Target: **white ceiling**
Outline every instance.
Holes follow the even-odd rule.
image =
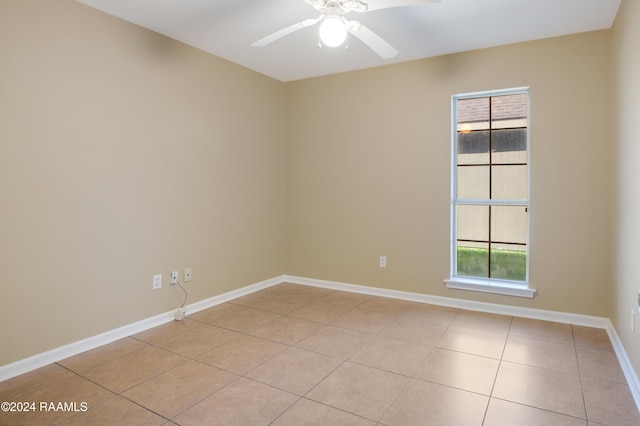
[[[282,81],[289,81],[464,51],[595,30],[611,28],[621,0],[444,0],[440,3],[389,8],[361,13],[351,12],[345,16],[349,19],[356,19],[383,38],[399,51],[398,55],[390,59],[382,59],[352,35],[348,38],[349,49],[318,47],[318,25],[302,29],[263,47],[252,47],[251,43],[273,32],[306,19],[319,17],[319,13],[303,0],[77,0],[90,6]]]

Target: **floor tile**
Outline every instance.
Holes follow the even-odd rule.
[[[411,379],[407,386],[393,403],[382,419],[381,423],[391,426],[436,425],[467,426],[481,426],[489,398],[485,396],[416,379]]]
[[[640,424],[640,413],[634,402],[628,386],[625,384],[616,383],[603,380],[599,380],[583,378],[582,384],[588,420],[605,425],[614,426],[636,426]]]
[[[242,377],[215,393],[181,414],[174,418],[175,422],[183,426],[196,425],[268,425],[296,402],[300,397]]]
[[[309,426],[325,426],[329,425],[352,426],[375,426],[376,422],[337,409],[303,398],[279,417],[276,421],[272,423],[272,426],[298,426],[302,425]]]
[[[280,317],[280,315],[268,312],[242,307],[242,308],[218,318],[214,320],[211,324],[224,328],[243,333],[248,333],[263,325]]]
[[[307,394],[307,398],[375,421],[379,420],[404,387],[409,379],[407,377],[352,363],[346,362],[325,379]]]
[[[205,398],[236,378],[234,374],[194,361],[190,361],[159,375],[123,393],[122,396],[168,418],[173,417]]]
[[[173,321],[0,383],[0,401],[33,400],[88,403],[86,412],[46,412],[26,416],[0,412],[0,424],[144,424],[171,426],[195,424],[269,424],[408,425],[415,424],[454,425],[518,425],[619,426],[640,424],[639,414],[606,331],[602,329],[468,311],[426,304],[302,285],[283,283],[190,315],[183,321]]]
[[[574,345],[544,340],[540,340],[511,335],[508,337],[507,342],[502,359],[507,361],[539,367],[556,370],[574,373],[578,373],[578,366],[576,358],[576,351]]]
[[[115,396],[98,405],[88,407],[87,411],[75,415],[60,424],[67,426],[84,426],[88,425],[97,426],[125,425],[138,426],[149,426],[162,425],[166,424],[166,419],[126,399],[119,396]]]
[[[413,316],[403,314],[397,317],[388,324],[379,334],[380,336],[403,340],[418,344],[433,346],[440,338],[449,326],[445,323],[434,323],[421,320]]]
[[[308,299],[294,297],[286,295],[275,295],[275,296],[267,300],[256,303],[251,306],[255,309],[261,310],[278,314],[287,314],[310,303]]]
[[[205,324],[196,329],[165,339],[155,345],[167,350],[190,358],[194,358],[212,349],[240,336],[239,333],[211,325]]]
[[[563,343],[573,344],[573,334],[571,325],[553,322],[524,318],[514,317],[511,326],[509,334],[536,339],[553,341]]]
[[[244,335],[220,346],[219,346],[208,352],[201,355],[198,359],[199,360],[213,366],[238,374],[244,374],[250,370],[286,349],[285,345],[251,336]]]
[[[246,374],[246,376],[255,380],[298,395],[304,395],[311,389],[325,378],[341,364],[341,360],[327,356],[294,348],[290,348],[257,367],[253,370]]]
[[[374,336],[353,330],[330,326],[326,326],[297,343],[296,347],[345,360],[351,356]]]
[[[275,292],[262,290],[236,298],[228,302],[229,303],[246,307],[253,307],[257,304],[270,300],[278,294],[273,293]]]
[[[114,360],[88,370],[81,374],[88,379],[117,393],[120,393],[137,385],[153,377],[177,366],[187,361],[188,359],[160,348],[152,347],[148,347],[138,351],[125,355]]]
[[[499,333],[508,333],[512,321],[512,317],[508,316],[481,312],[461,310],[452,322],[453,325],[484,330]]]
[[[23,425],[52,424],[59,422],[72,416],[83,409],[83,404],[88,409],[114,396],[113,393],[77,375],[67,378],[45,387],[26,394],[19,398],[21,402],[33,402],[35,410],[28,412],[0,412],[0,424],[15,425]],[[70,409],[57,409],[59,403],[67,403]],[[46,403],[42,407],[41,403]]]
[[[323,324],[298,318],[288,317],[282,317],[268,323],[251,332],[254,336],[289,345],[293,345],[324,326]]]
[[[607,351],[613,351],[610,338],[605,330],[581,326],[573,325],[572,327],[576,346],[585,347],[591,349],[595,349]]]
[[[330,323],[333,325],[351,329],[371,334],[376,334],[381,330],[396,317],[396,315],[387,313],[368,310],[357,307],[343,314]]]
[[[359,305],[358,308],[373,311],[393,314],[398,315],[408,310],[414,303],[409,301],[404,300],[373,296]]]
[[[547,426],[587,426],[586,420],[568,416],[524,405],[514,403],[494,398],[489,401],[489,407],[486,414],[483,426],[538,426],[542,425]]]
[[[81,372],[92,368],[110,361],[119,357],[143,348],[147,347],[148,344],[129,337],[119,340],[62,360],[57,363],[75,372]]]
[[[284,283],[270,288],[278,295],[286,295],[290,297],[301,298],[310,301],[316,300],[334,292],[334,290],[325,288],[294,284]]]
[[[459,312],[459,309],[453,308],[422,303],[413,303],[406,313],[401,314],[411,316],[422,321],[439,322],[450,324],[455,319]]]
[[[628,384],[618,361],[616,354],[614,352],[591,349],[584,347],[576,347],[579,368],[581,377],[588,377],[596,379],[605,380],[616,382],[623,384]]]
[[[340,307],[347,309],[352,309],[366,301],[373,296],[357,293],[353,293],[342,291],[334,291],[321,298],[316,300],[320,303],[325,303],[333,306]]]
[[[351,357],[349,361],[360,364],[403,375],[412,376],[432,348],[431,346],[418,344],[400,340],[377,336],[368,342]]]
[[[450,326],[436,344],[436,347],[497,359],[501,359],[504,349],[507,335],[501,333],[497,333],[455,326]]]
[[[193,320],[210,324],[219,318],[230,313],[241,309],[241,306],[228,303],[223,303],[204,310],[188,315],[187,318]]]
[[[457,388],[486,395],[490,395],[496,378],[499,364],[499,360],[458,352],[435,348],[428,356],[415,374],[416,378]]]
[[[587,419],[582,395],[582,390],[579,375],[544,369],[502,361],[498,373],[492,396],[502,399],[584,419]]]
[[[328,323],[334,320],[341,315],[353,308],[349,305],[345,306],[335,305],[325,302],[327,301],[321,302],[316,300],[304,306],[289,313],[288,315],[294,317],[322,323]]]
[[[32,371],[0,382],[0,401],[16,401],[18,397],[25,394],[47,386],[65,379],[74,376],[74,373],[63,367],[57,364],[51,364]]]
[[[130,337],[149,343],[154,344],[166,339],[202,326],[202,323],[187,318],[181,321],[172,321],[167,323],[144,331]]]

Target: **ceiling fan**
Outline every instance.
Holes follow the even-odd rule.
[[[319,35],[321,42],[317,45],[321,47],[323,42],[326,46],[335,47],[342,45],[345,41],[348,33],[353,35],[383,58],[391,58],[399,54],[396,49],[375,33],[358,21],[354,20],[348,20],[343,16],[350,12],[362,13],[375,10],[389,8],[441,2],[441,0],[304,0],[320,12],[320,17],[312,19],[307,19],[279,30],[260,39],[251,44],[255,47],[265,46],[287,35],[303,28],[311,26],[320,22]]]

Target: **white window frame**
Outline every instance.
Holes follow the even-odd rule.
[[[530,214],[526,214],[526,234],[527,238],[526,251],[526,281],[518,281],[457,275],[457,206],[466,204],[483,205],[518,205],[526,207],[528,212],[530,213],[530,120],[530,96],[529,87],[519,87],[515,88],[452,95],[451,108],[451,126],[452,130],[451,155],[451,166],[450,247],[450,277],[444,280],[447,288],[492,293],[530,298],[534,297],[536,290],[529,287],[530,234],[529,230]],[[527,162],[526,180],[527,178],[526,200],[493,200],[489,201],[481,199],[457,199],[457,165],[458,157],[457,136],[458,132],[457,125],[457,100],[509,95],[513,94],[527,94],[527,150],[526,154]]]

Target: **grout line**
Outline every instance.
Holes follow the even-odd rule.
[[[494,392],[498,377],[500,373],[501,368],[503,361],[504,356],[509,339],[513,322],[513,317],[511,316],[509,320],[509,325],[507,329],[507,333],[506,335],[505,342],[500,358],[498,361],[498,365],[494,379],[492,384],[486,409],[484,414],[482,423],[485,423],[491,401],[494,397]]]
[[[588,423],[589,421],[587,409],[587,402],[585,397],[580,364],[578,357],[576,346],[575,330],[572,324],[571,328],[572,334],[573,347],[576,364],[577,370],[580,386],[580,390],[582,398],[583,407],[584,413],[584,417]]]

